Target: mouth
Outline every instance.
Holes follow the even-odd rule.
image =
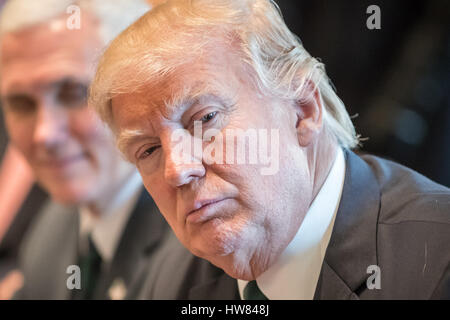
[[[77,155],[58,158],[55,158],[42,161],[41,162],[42,165],[49,168],[53,170],[59,170],[64,169],[75,163],[81,161],[87,156],[83,153]]]
[[[227,200],[228,202],[232,198],[217,198],[219,199],[204,200],[195,202],[192,210],[188,211],[185,217],[187,223],[202,223],[212,219],[217,216],[222,212],[226,205]]]

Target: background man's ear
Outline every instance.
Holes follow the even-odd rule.
[[[296,101],[295,105],[297,117],[297,121],[296,126],[298,139],[300,146],[305,147],[311,144],[319,134],[322,128],[322,115],[323,111],[322,106],[322,102],[319,91],[315,83],[310,80],[308,80],[305,84],[303,92],[303,99]]]

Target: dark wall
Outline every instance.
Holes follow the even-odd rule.
[[[420,1],[375,1],[353,0],[344,1],[322,0],[309,1],[277,0],[287,24],[301,39],[306,49],[315,57],[320,57],[326,66],[327,72],[351,115],[360,114],[354,121],[358,132],[370,140],[365,141],[361,151],[373,153],[392,159],[409,166],[443,184],[450,186],[450,14],[450,1],[444,0]],[[381,30],[369,30],[366,26],[366,21],[369,16],[366,12],[367,6],[374,4],[381,8]]]

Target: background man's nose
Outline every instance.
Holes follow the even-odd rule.
[[[57,111],[55,107],[45,106],[40,106],[39,109],[34,130],[34,143],[39,145],[44,146],[49,149],[57,148],[64,141],[66,133],[67,127],[67,116],[64,111]]]

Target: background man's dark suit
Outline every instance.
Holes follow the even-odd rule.
[[[32,228],[21,250],[19,264],[25,278],[25,286],[16,294],[15,299],[71,299],[73,292],[67,289],[66,283],[69,276],[66,272],[68,266],[77,264],[79,224],[79,216],[77,208],[66,208],[54,203],[50,203]],[[115,281],[120,279],[126,287],[126,294],[125,299],[134,299],[140,292],[146,274],[151,268],[153,256],[157,251],[170,230],[149,194],[144,190],[131,214],[124,230],[113,259],[110,265],[102,270],[93,295],[93,299],[110,299],[108,291]]]
[[[48,198],[47,193],[42,188],[35,184],[19,210],[15,216],[5,235],[0,241],[0,280],[10,272],[18,267],[17,262],[18,251],[28,229],[35,219],[38,219],[37,215],[40,209],[45,203]]]
[[[346,151],[346,172],[343,192],[329,245],[326,252],[314,298],[323,299],[450,299],[450,190],[433,182],[421,175],[407,168],[392,162],[368,155],[360,157],[350,151]],[[208,262],[192,256],[173,238],[171,247],[159,257],[156,272],[149,275],[144,297],[152,299],[239,299],[237,281],[231,278]],[[367,279],[373,274],[367,272],[367,268],[372,265],[380,266],[381,289],[368,290]]]

